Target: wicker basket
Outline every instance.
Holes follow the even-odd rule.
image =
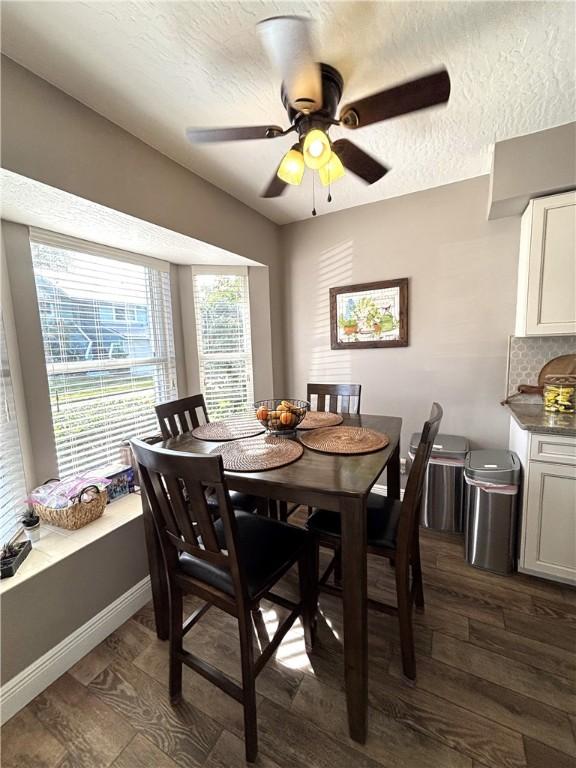
[[[99,491],[96,485],[92,485],[83,489],[70,506],[63,508],[51,508],[39,503],[31,504],[34,510],[42,520],[56,526],[71,530],[79,529],[102,516],[107,503],[107,490]],[[97,490],[97,496],[91,500],[86,502],[81,501],[82,495],[87,491],[93,489]]]

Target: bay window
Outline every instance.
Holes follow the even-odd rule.
[[[251,408],[254,399],[248,277],[247,268],[229,268],[208,267],[193,269],[195,313],[200,385],[205,398],[208,412],[212,419],[222,418],[228,415],[245,412]]]
[[[31,247],[46,365],[59,473],[61,477],[118,463],[121,442],[135,436],[143,436],[159,431],[153,405],[177,397],[171,306],[169,264],[57,235],[31,230]]]

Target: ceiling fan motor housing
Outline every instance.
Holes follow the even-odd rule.
[[[324,126],[326,118],[333,120],[336,114],[337,108],[342,96],[343,84],[343,79],[340,73],[333,67],[324,63],[320,64],[322,85],[322,96],[323,98],[322,109],[309,114],[315,116],[320,122],[324,117]],[[295,109],[290,104],[284,82],[281,89],[281,96],[283,104],[286,109],[291,124],[294,124],[301,115],[306,114],[306,96],[301,97],[302,110]]]

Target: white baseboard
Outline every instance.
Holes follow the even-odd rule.
[[[0,692],[0,723],[3,724],[13,716],[119,627],[151,599],[150,577],[146,577],[54,647],[1,687]]]

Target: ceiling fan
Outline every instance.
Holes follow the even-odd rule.
[[[257,24],[266,51],[282,77],[281,97],[290,122],[288,129],[273,125],[219,128],[190,128],[185,132],[192,143],[204,143],[256,139],[274,139],[294,132],[299,139],[283,157],[274,176],[261,196],[267,198],[279,197],[289,184],[300,185],[306,167],[318,171],[322,185],[327,186],[343,176],[346,168],[368,184],[373,184],[384,176],[389,169],[348,139],[331,140],[328,134],[333,125],[353,130],[412,112],[447,102],[450,94],[450,78],[445,68],[342,106],[336,119],[337,108],[342,96],[343,78],[335,68],[315,61],[310,36],[310,19],[296,16],[279,16],[262,21]]]

